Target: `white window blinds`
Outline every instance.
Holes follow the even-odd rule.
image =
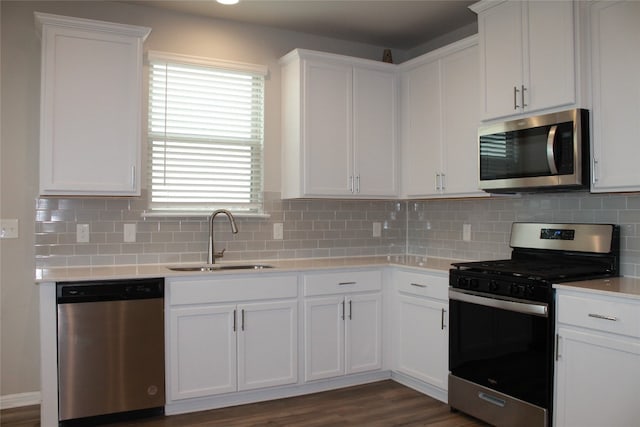
[[[156,211],[196,212],[224,208],[237,212],[258,213],[262,212],[263,176],[263,149],[264,83],[265,67],[233,63],[149,52],[150,81],[149,88],[149,119],[148,128],[150,187],[150,210]]]

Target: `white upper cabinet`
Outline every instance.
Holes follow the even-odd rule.
[[[478,39],[474,36],[427,54],[401,65],[401,139],[402,165],[401,170],[402,196],[407,197],[468,197],[489,195],[478,189],[478,153],[477,130],[480,121],[479,112]]]
[[[283,136],[282,157],[282,198],[315,197],[393,197],[397,195],[396,163],[396,125],[397,79],[394,65],[330,54],[301,50],[295,50],[281,59],[282,69],[282,121]]]
[[[142,43],[151,30],[148,28],[45,14],[35,12],[35,17],[42,34],[40,149],[40,195],[140,195],[141,112],[142,82]]]
[[[573,104],[577,103],[576,54],[575,36],[576,32],[575,6],[572,1],[490,1],[478,2],[471,7],[478,15],[480,53],[481,95],[481,112],[483,120],[487,120]]]
[[[623,2],[604,1],[591,4],[591,46],[593,102],[591,118],[592,122],[592,149],[593,157],[591,190],[595,192],[622,191],[620,192],[640,191],[640,174],[638,170],[638,159],[640,159],[640,48],[640,3],[635,1]]]

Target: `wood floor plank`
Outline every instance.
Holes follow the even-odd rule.
[[[104,427],[349,427],[356,426],[379,427],[417,427],[421,426],[442,427],[478,427],[486,424],[460,413],[452,413],[447,405],[390,380],[308,395],[194,413],[127,421]],[[34,427],[39,425],[39,406],[0,411],[0,424],[4,427]]]

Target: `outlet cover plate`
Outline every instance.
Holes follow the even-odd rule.
[[[14,239],[19,237],[19,224],[18,219],[0,219],[0,238],[5,239]]]

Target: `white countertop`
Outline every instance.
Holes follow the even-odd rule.
[[[432,271],[441,273],[449,270],[451,263],[460,260],[394,255],[389,256],[327,258],[253,261],[222,262],[217,265],[254,264],[266,264],[275,267],[266,269],[226,270],[211,272],[193,271],[195,272],[175,271],[166,268],[174,264],[154,264],[74,267],[60,267],[35,269],[35,283],[70,281],[101,280],[156,277],[190,277],[212,275],[264,274],[345,268],[381,267],[390,266],[414,268],[418,270]],[[640,299],[640,278],[628,277],[614,277],[610,278],[571,282],[553,285],[557,289],[579,290],[613,296],[622,296],[636,299]],[[201,263],[186,263],[179,266],[202,265]]]
[[[603,295],[616,296],[621,296],[640,300],[640,278],[628,277],[614,277],[610,278],[598,279],[558,284],[554,285],[554,288],[568,290],[578,290],[590,292]]]
[[[154,264],[132,265],[69,267],[40,268],[35,271],[35,283],[69,281],[101,280],[155,277],[181,277],[190,276],[242,274],[262,274],[342,268],[350,268],[396,266],[444,272],[448,271],[453,260],[437,258],[427,258],[412,256],[394,256],[356,257],[274,260],[221,262],[216,265],[257,264],[264,264],[273,266],[275,268],[238,270],[224,270],[212,272],[194,271],[196,272],[173,271],[166,267],[177,264]],[[180,267],[202,265],[202,263],[184,263]]]

